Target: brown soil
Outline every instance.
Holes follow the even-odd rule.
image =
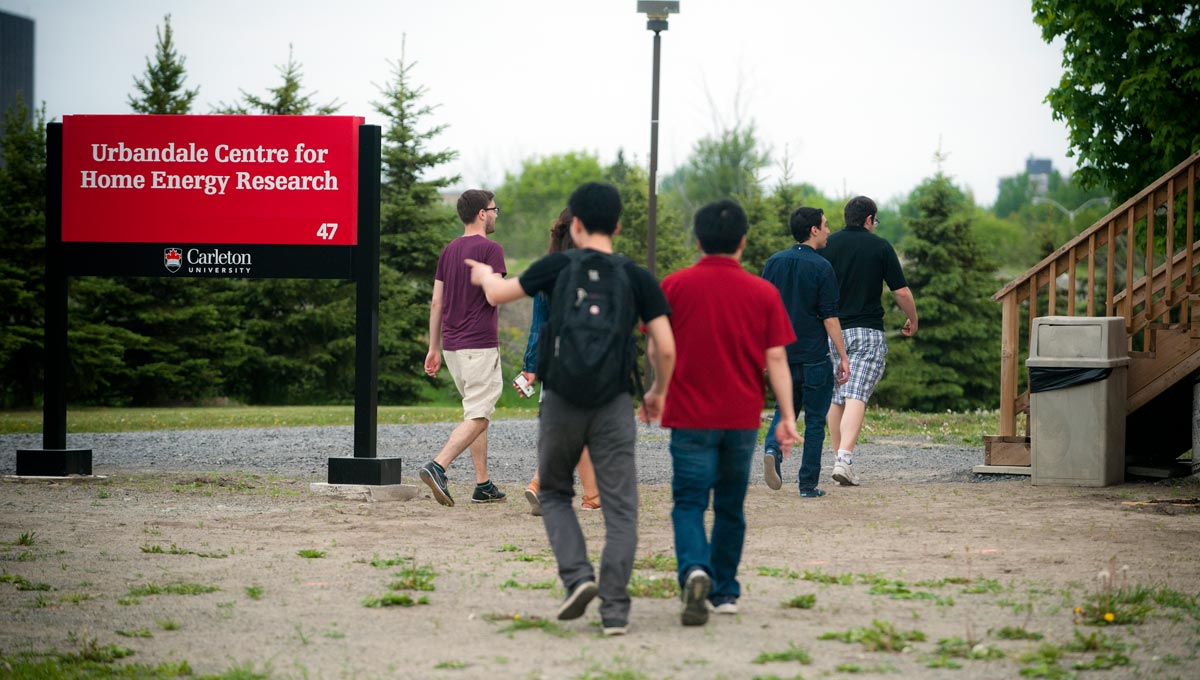
[[[1194,677],[1200,645],[1200,559],[1200,523],[1194,511],[1169,514],[1123,502],[1196,497],[1196,486],[1132,485],[1100,489],[1033,487],[1026,481],[829,487],[826,498],[809,500],[754,484],[747,499],[748,530],[741,575],[744,590],[738,616],[714,616],[702,629],[680,626],[678,599],[635,598],[628,636],[602,638],[595,604],[582,619],[551,628],[505,631],[506,626],[552,617],[562,593],[540,520],[531,516],[518,494],[505,504],[440,507],[425,492],[410,502],[368,503],[334,500],[309,493],[307,481],[238,476],[119,474],[82,483],[0,483],[0,567],[8,577],[0,586],[0,653],[9,657],[23,651],[72,651],[86,638],[131,649],[137,653],[119,664],[186,660],[197,673],[219,673],[239,665],[283,677],[749,678],[846,676],[850,671],[897,671],[905,677],[1010,678],[1031,664],[1017,659],[1042,643],[998,638],[1001,627],[1022,627],[1060,645],[1097,632],[1129,645],[1128,662],[1101,677]],[[1190,608],[1153,600],[1145,624],[1098,627],[1077,624],[1075,608],[1103,589],[1097,573],[1115,567],[1114,587],[1163,586],[1192,599]],[[642,487],[639,557],[673,556],[669,488]],[[385,595],[402,566],[372,567],[373,558],[400,558],[432,567],[434,591],[405,593],[429,604],[368,609],[362,602]],[[879,652],[818,636],[872,626],[873,620],[925,635],[907,651]],[[993,646],[1006,654],[996,661],[956,659],[962,670],[929,669],[940,639],[956,637]],[[217,586],[209,594],[128,596],[135,587],[183,583]],[[761,653],[783,652],[793,644],[809,651],[811,662],[754,663]],[[600,512],[581,515],[593,555],[598,555],[604,529]],[[825,584],[803,578],[804,574],[856,575],[853,585]],[[1063,669],[1113,652],[1069,652],[1058,663]],[[660,566],[635,571],[642,581],[675,578]],[[816,595],[811,610],[781,606],[795,596]],[[897,584],[868,583],[870,575],[898,581],[918,595],[905,597]],[[53,590],[19,590],[16,576]],[[324,558],[301,558],[304,549],[323,550]],[[141,630],[153,637],[125,637],[116,632]],[[33,545],[17,545],[21,534],[32,534]],[[253,585],[262,589],[256,600],[246,590]]]

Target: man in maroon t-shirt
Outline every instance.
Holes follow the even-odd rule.
[[[744,543],[745,521],[743,506],[764,403],[763,371],[766,367],[782,416],[775,433],[785,453],[797,438],[786,346],[796,340],[789,317],[776,287],[742,269],[740,262],[748,229],[747,215],[735,201],[723,200],[704,206],[695,216],[695,234],[704,256],[697,264],[669,275],[661,284],[670,306],[677,358],[662,416],[662,426],[672,428],[671,440],[674,543],[684,606],[681,617],[684,626],[707,623],[709,600],[717,613],[736,614],[740,588],[736,576]],[[714,517],[710,542],[703,524],[711,493]]]
[[[469,268],[463,262],[468,258],[487,263],[497,272],[506,275],[503,248],[486,237],[494,231],[499,208],[491,191],[467,190],[458,200],[457,211],[464,225],[464,234],[447,245],[440,254],[434,281],[429,324],[429,348],[424,365],[425,372],[433,378],[439,372],[444,354],[447,367],[463,400],[464,421],[456,427],[437,456],[419,470],[419,477],[431,490],[435,499],[443,505],[453,506],[445,471],[462,452],[470,448],[475,470],[476,484],[471,500],[480,503],[502,501],[506,496],[490,480],[487,468],[487,428],[503,388],[498,345],[498,309],[488,302],[480,288],[471,284]]]

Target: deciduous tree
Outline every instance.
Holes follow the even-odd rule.
[[[1034,18],[1047,42],[1061,39],[1064,44],[1064,73],[1059,84],[1046,95],[1056,119],[1065,121],[1069,128],[1071,151],[1081,163],[1075,177],[1084,187],[1109,186],[1116,192],[1114,204],[1129,198],[1200,148],[1200,116],[1195,115],[1200,96],[1200,5],[1190,0],[1095,2],[1083,0],[1033,0]]]

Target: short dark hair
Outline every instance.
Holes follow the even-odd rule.
[[[824,214],[822,208],[798,207],[791,215],[789,224],[792,235],[798,243],[804,243],[812,237],[812,228],[819,228]]]
[[[696,213],[694,223],[694,232],[703,252],[707,254],[732,254],[736,252],[741,241],[748,231],[748,222],[746,214],[738,203],[730,199],[723,199],[705,205]]]
[[[494,193],[486,190],[472,189],[463,192],[457,202],[457,212],[459,217],[463,224],[469,224],[474,222],[479,212],[487,207],[494,197]]]
[[[866,218],[877,214],[877,204],[871,199],[865,196],[857,196],[849,201],[846,205],[844,211],[844,217],[847,226],[853,226],[860,227],[865,226]]]
[[[599,182],[587,182],[575,189],[568,201],[568,208],[575,218],[579,219],[588,234],[599,233],[611,236],[615,233],[622,211],[622,203],[619,191],[611,184]]]

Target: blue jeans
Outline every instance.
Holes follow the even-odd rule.
[[[735,599],[741,594],[736,575],[743,547],[746,523],[743,508],[758,430],[722,430],[674,428],[671,435],[670,446],[673,467],[672,488],[674,505],[672,513],[679,582],[682,587],[688,573],[695,568],[701,568],[712,578],[713,586],[709,596],[713,601]],[[714,513],[711,540],[705,535],[704,516],[711,494]]]
[[[830,407],[834,385],[833,366],[831,360],[827,358],[818,362],[806,364],[791,364],[794,407],[798,410],[803,407],[805,424],[803,449],[798,479],[799,491],[806,492],[815,489],[818,484],[827,413]],[[766,437],[765,444],[766,452],[778,455],[779,449],[775,434],[775,429],[780,419],[780,412],[777,406]]]

